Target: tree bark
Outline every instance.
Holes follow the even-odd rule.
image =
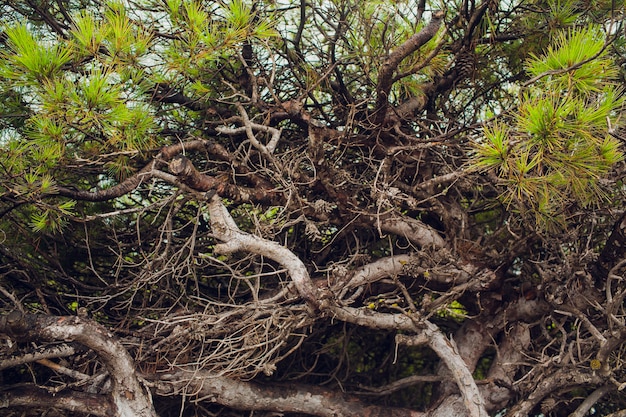
[[[111,397],[116,417],[156,417],[149,392],[144,389],[135,372],[134,362],[126,350],[113,334],[99,324],[86,318],[71,316],[53,316],[25,314],[15,310],[0,319],[0,332],[5,334],[17,341],[46,341],[50,342],[67,341],[75,341],[92,349],[100,358],[107,368],[112,384]]]
[[[157,393],[165,395],[171,395],[182,391],[193,392],[198,400],[211,401],[234,408],[257,411],[264,410],[286,413],[302,413],[314,416],[327,417],[427,417],[425,413],[407,409],[365,404],[357,398],[348,396],[322,388],[305,385],[282,385],[264,386],[250,382],[237,381],[229,378],[218,376],[201,371],[195,372],[176,371],[171,373],[167,373],[160,376],[157,385]]]
[[[68,390],[52,393],[42,388],[31,386],[23,386],[13,388],[3,389],[0,393],[0,408],[23,407],[41,407],[46,409],[55,408],[61,409],[78,413],[83,413],[101,417],[118,417],[115,407],[110,397],[105,395],[91,394],[79,391]]]
[[[214,234],[222,243],[215,245],[215,252],[225,254],[242,251],[263,255],[277,262],[286,268],[300,295],[306,302],[312,313],[318,311],[320,306],[316,289],[303,262],[291,251],[278,243],[241,231],[218,196],[213,196],[209,204],[211,227]]]
[[[378,75],[378,84],[376,88],[377,99],[376,102],[376,124],[382,124],[385,119],[388,106],[389,95],[393,82],[393,74],[396,70],[399,64],[408,56],[420,48],[435,36],[443,20],[444,12],[440,11],[433,12],[432,20],[419,32],[415,34],[391,52],[389,56],[382,65]]]

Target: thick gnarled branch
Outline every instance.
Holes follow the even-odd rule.
[[[144,389],[135,372],[134,361],[119,341],[107,330],[102,326],[88,319],[72,316],[52,316],[28,314],[24,314],[18,311],[14,311],[0,318],[0,333],[6,334],[15,340],[22,341],[75,341],[90,348],[100,357],[107,368],[112,384],[111,398],[116,410],[117,417],[157,417],[149,393]]]

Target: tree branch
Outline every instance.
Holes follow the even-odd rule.
[[[217,126],[216,131],[223,134],[232,135],[243,133],[245,133],[250,141],[258,150],[264,154],[272,154],[277,146],[281,136],[281,130],[272,127],[251,122],[245,110],[241,104],[237,103],[237,107],[240,111],[241,117],[238,117],[243,126],[236,128],[230,128],[226,126]],[[271,138],[266,145],[262,144],[256,137],[253,131],[258,131],[271,134]]]
[[[99,202],[111,200],[122,196],[131,192],[141,185],[141,183],[148,180],[151,176],[150,172],[154,167],[156,161],[152,161],[135,174],[122,182],[116,185],[106,189],[102,189],[95,191],[89,191],[75,190],[59,186],[56,187],[57,193],[59,195],[77,200],[81,200],[95,202]]]
[[[459,353],[458,348],[452,339],[446,338],[440,330],[433,324],[426,320],[420,321],[420,332],[419,337],[400,334],[396,334],[396,343],[410,346],[423,345],[425,338],[428,345],[439,357],[444,362],[448,369],[452,374],[462,395],[465,406],[469,412],[469,416],[478,417],[487,417],[489,416],[485,408],[485,402],[474,380],[470,370]]]
[[[569,415],[569,417],[582,417],[586,416],[588,411],[592,408],[594,404],[598,401],[606,394],[616,389],[611,385],[605,385],[598,388],[591,393],[577,408],[574,412]]]
[[[491,383],[481,387],[487,404],[487,408],[493,411],[499,410],[506,406],[511,398],[512,393],[511,387],[513,386],[515,373],[519,368],[518,364],[523,362],[525,349],[530,345],[531,339],[529,327],[526,323],[516,323],[510,331],[504,333],[504,338],[503,342],[499,344],[495,360],[490,369],[487,378]]]
[[[423,248],[442,248],[446,246],[445,240],[441,236],[435,229],[416,219],[391,213],[378,216],[368,216],[368,219],[382,231],[402,236]]]
[[[87,393],[79,391],[65,390],[55,393],[51,393],[45,389],[32,386],[21,386],[19,387],[3,389],[0,393],[0,408],[21,407],[42,407],[46,409],[56,408],[78,413],[93,415],[103,417],[117,417],[114,405],[108,396]]]
[[[218,196],[213,196],[209,203],[211,228],[216,238],[224,242],[216,245],[214,249],[216,253],[228,254],[239,251],[245,251],[265,256],[279,263],[287,269],[300,295],[314,312],[319,309],[319,302],[316,289],[303,262],[291,251],[275,242],[241,231]]]
[[[4,333],[18,341],[74,341],[84,345],[95,351],[106,366],[112,381],[112,389],[111,396],[119,417],[156,417],[149,394],[144,389],[135,373],[134,362],[126,350],[113,334],[100,325],[88,319],[74,316],[53,316],[25,314],[15,310],[0,318],[0,333]]]
[[[300,413],[323,417],[333,417],[337,416],[350,417],[425,417],[424,413],[407,409],[372,405],[367,405],[354,397],[349,397],[335,391],[331,391],[318,387],[294,384],[269,386],[235,380],[201,371],[189,372],[179,371],[161,375],[157,384],[157,393],[164,395],[171,395],[182,391],[192,392],[198,397],[196,401],[209,400],[227,406],[239,409],[252,410],[267,410],[286,413]]]
[[[388,105],[388,98],[394,79],[393,75],[401,61],[427,43],[438,31],[445,14],[443,11],[438,11],[433,14],[431,21],[419,32],[412,36],[390,54],[382,65],[378,75],[378,84],[376,88],[377,101],[376,102],[376,124],[379,125],[384,122]]]
[[[0,370],[6,369],[12,367],[21,365],[27,363],[35,362],[44,359],[63,357],[74,355],[77,351],[73,346],[65,344],[55,345],[38,352],[21,355],[18,357],[6,359],[0,361]]]
[[[512,408],[507,415],[513,417],[526,417],[539,402],[546,396],[552,392],[559,391],[570,390],[576,387],[586,385],[598,385],[603,384],[603,379],[601,376],[591,372],[582,372],[578,370],[569,368],[558,369],[555,373],[554,373],[543,378],[536,387],[533,392],[528,395],[527,399],[521,401]]]

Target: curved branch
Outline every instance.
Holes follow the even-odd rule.
[[[213,196],[209,203],[209,208],[211,228],[216,238],[224,242],[214,246],[215,253],[227,254],[239,251],[245,251],[265,256],[279,263],[287,269],[301,297],[306,301],[307,305],[315,311],[319,310],[319,301],[316,295],[317,291],[304,264],[295,254],[285,247],[275,242],[241,231],[218,196]]]
[[[130,193],[143,183],[156,177],[177,185],[181,183],[196,191],[203,191],[216,190],[219,194],[238,201],[270,202],[272,196],[271,185],[265,181],[254,176],[248,176],[249,171],[232,159],[224,148],[208,140],[199,139],[163,147],[156,157],[135,174],[118,184],[109,188],[92,191],[77,190],[59,186],[55,187],[56,194],[77,200],[96,202],[108,201]],[[187,150],[200,150],[205,149],[209,152],[216,155],[221,159],[226,160],[242,174],[248,177],[256,188],[250,188],[229,184],[224,180],[217,179],[200,173],[193,165],[189,159],[182,155],[175,156]],[[178,178],[178,183],[174,178],[164,177],[163,173],[157,170],[157,161],[170,161],[169,168]]]
[[[345,285],[341,283],[342,294],[344,294],[350,289],[378,281],[384,278],[400,275],[403,271],[404,266],[411,261],[411,255],[397,255],[379,259],[363,266],[354,271],[349,281]]]
[[[498,346],[496,359],[491,367],[487,384],[480,387],[485,403],[485,408],[490,411],[501,410],[511,399],[515,393],[511,387],[516,374],[519,369],[524,357],[523,348],[526,343],[530,343],[528,331],[528,326],[523,322],[532,322],[550,310],[546,302],[538,300],[527,300],[522,297],[518,300],[511,303],[502,310],[498,308],[491,317],[471,318],[466,320],[458,331],[453,335],[460,355],[470,371],[474,371],[479,360],[485,351],[509,324],[516,323],[510,331],[505,332],[504,339]],[[444,402],[433,417],[445,417],[449,415],[459,415],[459,411],[451,414],[450,410],[458,409],[461,402],[459,398],[455,397],[456,387],[451,384],[439,388]],[[439,376],[447,374],[447,367],[441,366],[438,372]],[[485,299],[485,304],[490,303]]]
[[[237,103],[237,108],[239,109],[241,116],[233,119],[240,121],[243,126],[236,128],[230,128],[226,126],[220,126],[216,127],[216,131],[219,133],[230,135],[245,133],[250,141],[260,152],[272,154],[277,146],[281,136],[282,131],[273,127],[251,122],[244,108],[241,104]],[[258,131],[271,134],[271,138],[265,146],[258,140],[254,134],[254,131]]]
[[[89,191],[75,190],[59,186],[56,187],[57,194],[66,197],[76,200],[81,200],[95,202],[99,202],[111,200],[122,196],[131,192],[141,185],[145,181],[152,177],[150,173],[156,163],[153,160],[138,172],[120,183],[107,189],[102,189],[95,191]]]
[[[404,216],[389,214],[390,215],[370,216],[371,220],[377,224],[381,231],[395,234],[404,237],[413,243],[418,245],[423,248],[442,248],[446,246],[445,240],[441,236],[435,229],[416,219]]]
[[[445,364],[451,373],[461,392],[465,406],[471,417],[488,417],[484,400],[474,380],[470,370],[459,353],[459,351],[453,339],[449,339],[433,324],[426,320],[424,320],[419,323],[424,326],[418,336],[409,336],[401,334],[396,334],[396,343],[410,346],[423,345],[425,339],[427,345],[434,351]]]
[[[401,61],[427,43],[438,31],[444,16],[444,11],[438,11],[433,14],[431,21],[419,32],[412,36],[392,52],[383,64],[378,75],[378,84],[376,88],[377,101],[376,102],[376,124],[382,124],[386,116],[386,112],[388,105],[388,99],[389,93],[393,84],[393,75]]]
[[[436,282],[449,285],[453,284],[457,285],[449,292],[486,289],[497,279],[496,274],[490,269],[469,263],[459,265],[447,258],[452,257],[444,251],[444,254],[417,252],[418,253],[389,256],[367,264],[353,271],[347,283],[340,283],[341,288],[337,288],[342,298],[345,293],[351,289],[373,283],[381,279],[401,275],[408,275],[414,277],[428,275],[428,281]]]
[[[172,160],[169,164],[169,170],[175,175],[176,175],[181,182],[191,188],[198,191],[208,191],[217,189],[222,183],[213,177],[202,174],[196,169],[191,161],[185,155],[178,155],[172,159]]]
[[[193,140],[188,142],[171,145],[163,147],[155,158],[143,167],[140,171],[118,184],[109,188],[92,191],[75,190],[60,186],[55,187],[58,195],[74,199],[95,202],[107,201],[116,198],[120,197],[131,192],[140,186],[144,182],[152,178],[158,160],[168,161],[176,155],[187,150],[197,150],[205,148],[208,149],[214,147],[210,141],[202,140]]]
[[[134,362],[124,347],[107,329],[91,320],[74,316],[52,316],[28,314],[24,314],[18,311],[14,311],[0,318],[0,333],[4,333],[18,341],[31,341],[36,340],[53,341],[74,341],[84,345],[95,351],[104,363],[109,373],[112,383],[111,395],[118,417],[156,417],[156,413],[152,405],[150,396],[144,389],[135,372]]]

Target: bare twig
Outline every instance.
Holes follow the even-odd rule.
[[[54,358],[65,357],[73,355],[76,351],[73,346],[65,344],[61,344],[59,345],[53,346],[41,351],[22,355],[18,357],[7,359],[0,361],[0,370],[6,369],[12,367],[45,359]]]

